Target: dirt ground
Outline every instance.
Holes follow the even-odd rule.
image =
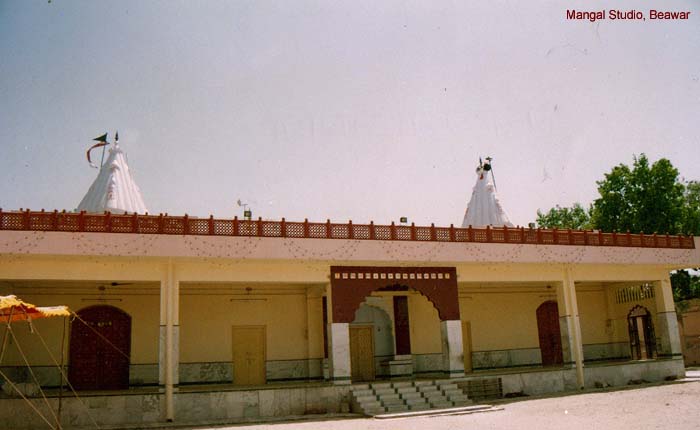
[[[205,429],[307,430],[312,429],[337,430],[383,430],[464,429],[555,430],[636,429],[700,429],[700,378],[692,382],[667,384],[655,386],[644,386],[612,391],[592,392],[565,396],[522,400],[497,404],[503,410],[465,415],[439,416],[387,419],[382,420],[365,418],[291,422],[209,427]]]

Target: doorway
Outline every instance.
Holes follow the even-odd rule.
[[[539,306],[536,311],[539,341],[543,366],[561,365],[563,362],[563,358],[559,320],[558,306],[556,301],[546,301]]]
[[[266,372],[265,368],[266,356],[266,335],[265,326],[232,326],[233,372],[233,384],[238,386],[263,385],[266,383]]]
[[[374,359],[374,350],[373,325],[354,325],[349,328],[350,345],[351,367],[351,376],[353,382],[366,381],[374,380],[375,376]]]
[[[654,332],[651,314],[645,307],[638,305],[632,309],[628,315],[628,323],[631,353],[632,359],[637,360],[651,359],[656,357],[656,352]]]
[[[129,387],[129,373],[131,338],[131,317],[126,313],[118,308],[106,305],[98,305],[85,308],[77,312],[78,317],[71,323],[70,340],[69,367],[68,378],[74,388],[80,390],[102,390],[125,389]]]
[[[464,370],[466,374],[472,372],[472,350],[471,327],[471,322],[469,321],[462,320],[462,329],[463,351],[463,356]]]

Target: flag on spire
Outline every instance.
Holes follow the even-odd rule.
[[[94,165],[91,160],[90,154],[92,150],[99,147],[103,147],[109,144],[109,142],[107,142],[107,133],[93,139],[93,141],[95,141],[99,142],[99,143],[92,145],[87,151],[87,159],[91,167],[96,168],[98,168],[98,166]]]

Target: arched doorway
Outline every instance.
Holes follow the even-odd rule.
[[[539,306],[536,311],[539,340],[543,366],[559,365],[563,363],[563,359],[559,319],[558,306],[556,301],[546,301]]]
[[[656,357],[655,339],[651,313],[643,306],[637,305],[628,313],[628,321],[631,355],[632,359],[636,360],[651,359]]]
[[[103,390],[128,388],[131,338],[131,317],[120,309],[106,305],[98,305],[85,308],[77,312],[78,317],[71,324],[69,367],[69,380],[74,388],[82,390]]]
[[[377,367],[377,359],[393,357],[394,350],[391,321],[385,310],[380,307],[382,299],[378,297],[368,297],[366,301],[360,305],[355,314],[355,318],[349,328],[351,364],[351,376],[353,381],[367,381],[375,379]]]

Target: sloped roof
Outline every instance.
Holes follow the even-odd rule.
[[[81,201],[76,210],[89,212],[100,213],[107,211],[117,213],[125,212],[142,214],[147,212],[140,189],[136,184],[129,169],[126,156],[116,140],[110,149],[108,158],[101,168],[97,177]]]
[[[462,224],[463,229],[471,226],[475,228],[482,228],[488,226],[496,226],[500,227],[505,226],[512,227],[513,225],[502,207],[497,195],[493,180],[493,175],[490,169],[490,165],[488,162],[476,168],[477,180],[472,193],[471,198],[468,204]]]

